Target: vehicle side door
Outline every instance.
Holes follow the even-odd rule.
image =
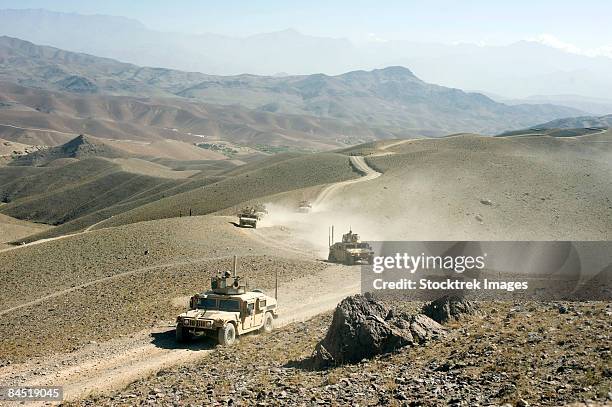
[[[253,326],[260,326],[263,324],[265,311],[266,307],[266,299],[264,298],[258,298],[256,301],[255,311],[253,323]]]
[[[250,300],[243,303],[243,317],[242,321],[244,330],[250,329],[254,326],[253,322],[255,313],[255,300]]]

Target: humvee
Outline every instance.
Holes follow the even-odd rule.
[[[235,274],[235,259],[234,262],[234,276],[229,272],[211,278],[211,290],[192,296],[190,300],[189,309],[177,317],[176,324],[176,341],[183,342],[197,336],[206,336],[216,338],[219,344],[225,346],[232,345],[238,336],[247,333],[257,331],[268,333],[273,330],[274,319],[278,318],[277,302],[275,298],[266,295],[260,290],[247,291],[246,287]]]
[[[239,227],[250,227],[255,228],[257,227],[257,223],[267,212],[265,205],[258,204],[252,207],[247,206],[238,214],[239,222]]]
[[[349,232],[343,235],[341,242],[333,243],[333,237],[330,241],[332,244],[329,248],[328,262],[340,263],[348,265],[361,264],[372,264],[374,253],[371,247],[368,243],[360,241],[359,235],[355,234],[350,229]]]
[[[310,213],[312,209],[312,205],[308,200],[304,200],[299,202],[297,211],[300,213]]]

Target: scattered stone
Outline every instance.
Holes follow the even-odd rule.
[[[482,199],[481,198],[480,203],[484,205],[491,206],[493,205],[493,202],[491,200],[487,199]]]

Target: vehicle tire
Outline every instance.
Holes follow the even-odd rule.
[[[271,333],[273,330],[274,320],[272,314],[269,312],[267,312],[264,317],[264,324],[263,322],[262,332],[267,333]]]
[[[236,339],[236,331],[235,327],[232,323],[228,323],[218,330],[218,343],[223,346],[230,346],[235,343]]]
[[[329,253],[328,258],[328,262],[336,262],[336,260],[332,253]]]
[[[348,258],[347,256],[346,263],[347,265],[351,266],[355,264],[354,258],[349,256]]]
[[[186,342],[190,340],[191,339],[191,335],[187,329],[181,326],[177,326],[175,331],[176,341],[179,342]]]

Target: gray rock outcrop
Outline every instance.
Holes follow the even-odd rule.
[[[430,318],[439,323],[445,323],[452,320],[458,320],[467,315],[477,315],[478,313],[476,305],[463,297],[455,295],[446,295],[423,306],[422,313],[426,315]]]
[[[427,316],[421,314],[415,315],[401,314],[396,316],[381,303],[371,298],[360,295],[355,295],[344,299],[337,307],[334,313],[332,323],[325,337],[316,347],[313,357],[314,367],[318,369],[348,363],[354,363],[373,356],[394,351],[405,346],[420,344],[445,334],[445,329]]]

